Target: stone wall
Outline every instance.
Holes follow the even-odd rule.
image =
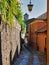
[[[11,53],[11,60],[13,60],[17,47],[18,47],[18,54],[20,54],[20,35],[21,27],[17,20],[15,18],[14,23],[14,27],[12,28],[7,24],[3,22],[1,22],[1,28],[0,26],[1,36],[1,45],[2,57],[2,65],[10,65],[10,51]]]

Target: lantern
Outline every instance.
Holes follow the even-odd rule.
[[[28,4],[28,10],[31,11],[32,11],[33,4],[31,4],[31,0],[30,0],[30,4]]]

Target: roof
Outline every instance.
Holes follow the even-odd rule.
[[[40,29],[39,29],[36,31],[34,32],[40,33],[48,31],[47,30],[47,26],[45,24],[45,26]]]
[[[32,18],[28,20],[27,19],[26,23],[29,23],[34,21],[35,19],[36,18]]]
[[[31,24],[38,23],[36,22],[41,23],[39,22],[43,23],[41,22],[45,23],[44,22],[46,23],[46,21],[39,19],[35,19],[34,21],[29,24]]]
[[[47,22],[42,19],[39,19],[33,18],[26,21],[26,30],[28,30],[28,24],[33,24],[37,22],[44,22],[42,23],[46,22],[45,23]]]
[[[32,22],[33,23],[35,23],[35,20],[41,20],[46,21],[47,19],[47,12],[44,13],[38,17],[36,18],[32,18],[26,21],[26,26],[27,24],[26,29],[27,31],[28,29],[28,24]]]
[[[47,19],[47,12],[46,12],[41,15],[36,18],[38,19],[45,19],[43,20]]]
[[[26,23],[26,30],[28,30],[28,24],[34,21],[36,19],[34,18],[27,20]]]

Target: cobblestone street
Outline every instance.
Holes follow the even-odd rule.
[[[18,60],[14,60],[16,61],[12,64],[15,65],[46,65],[46,55],[45,55],[42,53],[38,51],[37,51],[34,49],[30,50],[32,49],[30,47],[29,49],[24,46],[23,47],[23,48],[20,55],[17,59]]]

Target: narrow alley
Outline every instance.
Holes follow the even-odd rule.
[[[49,65],[49,37],[48,33],[49,35],[49,29],[47,33],[47,23],[49,20],[49,14],[48,15],[47,17],[47,12],[49,13],[49,12],[47,9],[47,4],[49,4],[49,3],[46,2],[49,0],[37,0],[39,1],[35,0],[0,0],[0,65]],[[48,40],[47,38],[48,36]],[[48,26],[49,28],[49,25]]]
[[[35,50],[36,49],[33,49],[26,47],[23,45],[23,48],[20,55],[17,59],[17,61],[15,58],[15,63],[14,61],[13,65],[46,65],[46,55],[44,55],[44,54],[40,52]]]

